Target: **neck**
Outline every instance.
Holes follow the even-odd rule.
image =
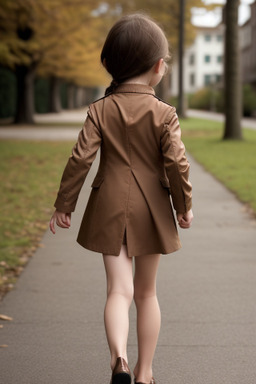
[[[124,84],[136,84],[147,85],[149,86],[151,82],[152,75],[151,70],[139,76],[131,78],[124,82]]]

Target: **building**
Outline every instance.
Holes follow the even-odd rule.
[[[245,24],[240,27],[240,35],[241,57],[242,79],[243,83],[251,84],[256,90],[256,1],[250,5],[251,9],[251,16]]]
[[[220,24],[215,27],[196,27],[196,36],[192,45],[185,50],[184,55],[184,91],[186,94],[193,93],[206,86],[220,84],[222,80],[224,69],[224,25]],[[178,96],[178,60],[174,59],[171,77],[171,96]]]

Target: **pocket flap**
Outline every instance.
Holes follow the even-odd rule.
[[[160,180],[161,183],[164,188],[170,188],[170,184],[168,179],[166,178],[161,177]]]
[[[99,188],[103,181],[104,181],[104,177],[101,175],[96,175],[96,177],[94,179],[92,184],[91,185],[92,188]]]

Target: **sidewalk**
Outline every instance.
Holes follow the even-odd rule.
[[[162,315],[162,328],[154,364],[154,375],[158,384],[256,384],[256,307],[255,298],[256,254],[256,223],[232,194],[191,159],[191,178],[194,189],[194,202],[193,207],[195,218],[191,230],[180,231],[183,247],[181,251],[162,258],[158,278],[158,292]],[[90,186],[97,167],[95,162],[83,188],[76,211],[72,218],[72,228],[67,231],[59,230],[54,237],[48,230],[42,240],[42,244],[19,279],[14,290],[7,294],[0,306],[0,313],[13,317],[11,322],[0,321],[4,326],[0,331],[0,345],[9,345],[5,348],[0,348],[0,383],[8,384],[108,384],[110,379],[109,356],[103,325],[103,313],[105,298],[105,277],[101,255],[84,250],[75,241],[79,225],[90,190]],[[134,366],[136,359],[135,306],[131,310],[131,320],[128,350],[130,367]]]
[[[218,121],[223,123],[225,119],[224,114],[215,112],[204,111],[202,110],[189,109],[188,111],[187,109],[187,115],[188,117],[192,117],[204,119]],[[256,118],[249,118],[243,117],[241,120],[241,125],[243,128],[247,128],[255,130],[256,128]]]
[[[49,124],[49,126],[40,128],[39,126],[33,127],[35,126],[17,126],[13,125],[4,127],[0,127],[0,139],[23,140],[31,140],[54,141],[59,140],[61,134],[61,140],[65,140],[69,141],[76,140],[79,132],[81,130],[82,126],[87,114],[87,107],[77,110],[67,111],[63,111],[59,113],[37,114],[35,116],[35,123]],[[63,123],[66,124],[62,127],[56,127],[55,123]],[[69,128],[65,125],[70,123]],[[50,126],[52,123],[52,127]]]

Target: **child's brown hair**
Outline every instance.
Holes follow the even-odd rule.
[[[132,14],[123,17],[113,25],[107,36],[106,40],[101,53],[101,61],[112,76],[113,80],[110,86],[106,91],[107,94],[113,91],[117,85],[129,79],[140,75],[150,70],[157,61],[162,58],[167,61],[169,54],[168,42],[164,33],[160,27],[151,19],[147,16],[142,14]]]

